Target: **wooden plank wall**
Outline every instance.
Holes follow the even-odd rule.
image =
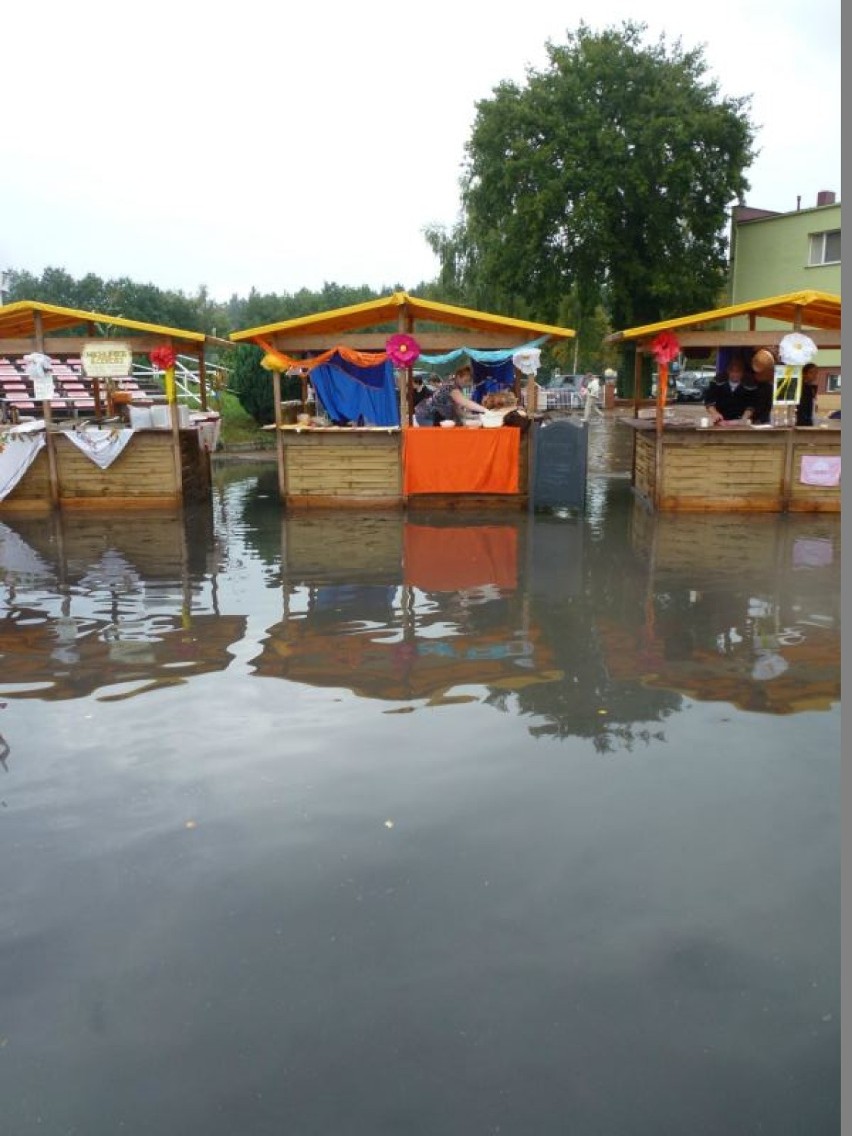
[[[686,509],[694,511],[734,511],[753,512],[782,510],[786,449],[785,436],[782,432],[757,436],[751,433],[714,438],[685,432],[665,435],[662,480],[659,505],[661,509]]]
[[[654,498],[656,483],[656,466],[655,437],[652,433],[636,433],[635,440],[635,455],[634,488],[651,502]]]
[[[0,515],[4,512],[15,513],[46,514],[51,511],[49,469],[47,451],[43,448],[19,484],[0,502]]]
[[[789,511],[808,512],[839,512],[841,508],[841,487],[808,486],[801,483],[801,459],[806,453],[818,456],[840,456],[841,446],[839,430],[801,429],[796,431],[750,432],[666,432],[663,437],[662,470],[656,468],[656,435],[650,431],[637,432],[635,438],[633,484],[638,493],[648,502],[654,502],[656,479],[661,479],[658,507],[662,511],[756,513]]]
[[[66,508],[142,508],[180,505],[180,496],[175,474],[172,436],[169,431],[138,431],[120,456],[104,471],[57,431],[54,436],[61,507]],[[47,513],[51,508],[48,456],[42,451],[17,487],[0,504],[0,512]],[[193,500],[206,500],[210,493],[210,474],[209,457],[198,445],[195,431],[181,432],[182,457]]]
[[[362,503],[364,507],[391,504],[400,505],[402,500],[400,434],[337,434],[307,433],[285,436],[284,451],[287,503],[333,507],[344,503]]]
[[[59,432],[56,436],[57,463],[62,506],[120,501],[124,504],[145,506],[151,502],[177,501],[179,496],[174,467],[171,433],[166,431],[142,431],[135,434],[123,452],[106,470],[102,470]]]

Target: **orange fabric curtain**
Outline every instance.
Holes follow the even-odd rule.
[[[281,366],[282,370],[286,370],[292,367],[310,370],[319,365],[327,362],[336,354],[355,365],[365,367],[378,365],[386,361],[388,357],[387,352],[362,352],[343,347],[335,347],[317,356],[303,359],[297,359],[284,354],[276,350],[263,339],[258,338],[257,342],[259,346]]]
[[[403,430],[403,491],[405,495],[440,493],[516,494],[519,490],[520,429],[512,427],[485,429],[426,427],[412,427]]]

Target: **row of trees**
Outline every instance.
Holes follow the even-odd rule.
[[[604,343],[607,332],[713,307],[723,298],[727,271],[727,211],[750,187],[744,175],[755,155],[749,97],[723,97],[709,76],[702,49],[684,50],[679,41],[646,43],[644,24],[630,22],[596,33],[583,24],[561,44],[547,43],[547,67],[528,71],[526,83],[502,82],[478,104],[460,178],[461,208],[455,225],[427,227],[424,234],[439,263],[438,277],[411,290],[427,298],[576,328],[577,343],[554,348],[546,362],[568,371],[603,368],[616,362]],[[403,287],[398,284],[378,289],[326,283],[321,290],[279,294],[256,292],[216,302],[202,286],[193,296],[124,278],[105,280],[91,273],[77,281],[61,268],[49,268],[40,276],[13,268],[7,275],[6,300],[33,299],[225,336],[231,331],[374,299]],[[258,353],[247,347],[237,359],[236,371],[258,380]]]

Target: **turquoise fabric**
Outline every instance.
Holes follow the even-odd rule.
[[[458,365],[466,359],[485,364],[496,364],[510,360],[517,351],[540,347],[548,340],[549,336],[544,336],[530,342],[509,349],[489,350],[483,350],[463,347],[443,354],[421,354],[417,361],[418,368],[423,365],[435,368],[442,374],[457,369]]]

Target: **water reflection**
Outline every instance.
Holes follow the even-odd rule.
[[[475,700],[479,696],[459,688],[487,686],[489,696],[563,678],[540,626],[533,623],[519,577],[527,526],[518,520],[502,523],[486,520],[449,521],[444,518],[382,521],[362,516],[336,515],[286,520],[282,556],[285,596],[285,617],[271,629],[255,668],[257,674],[323,686],[344,687],[362,696],[391,701],[426,700],[429,705]]]
[[[689,699],[725,702],[746,710],[779,714],[830,708],[840,696],[839,525],[836,517],[650,515],[619,480],[598,483],[586,518],[370,514],[285,515],[278,508],[273,486],[257,476],[236,481],[220,492],[215,510],[184,516],[36,521],[5,520],[0,527],[0,650],[4,657],[0,693],[7,698],[67,699],[89,695],[120,700],[228,668],[238,652],[255,676],[348,691],[360,697],[427,707],[475,700],[525,717],[533,736],[590,737],[604,751],[659,735],[665,720]],[[260,586],[235,587],[254,566],[262,573]],[[230,611],[220,608],[221,581],[228,580]]]
[[[223,614],[217,608],[215,572],[210,572],[215,543],[208,513],[62,519],[7,520],[0,523],[0,583],[4,596],[0,612],[0,690],[4,697],[56,700],[84,697],[111,687],[111,693],[99,693],[102,699],[119,700],[163,687],[184,684],[193,677],[225,668],[230,660],[227,647],[244,636],[246,617]]]

